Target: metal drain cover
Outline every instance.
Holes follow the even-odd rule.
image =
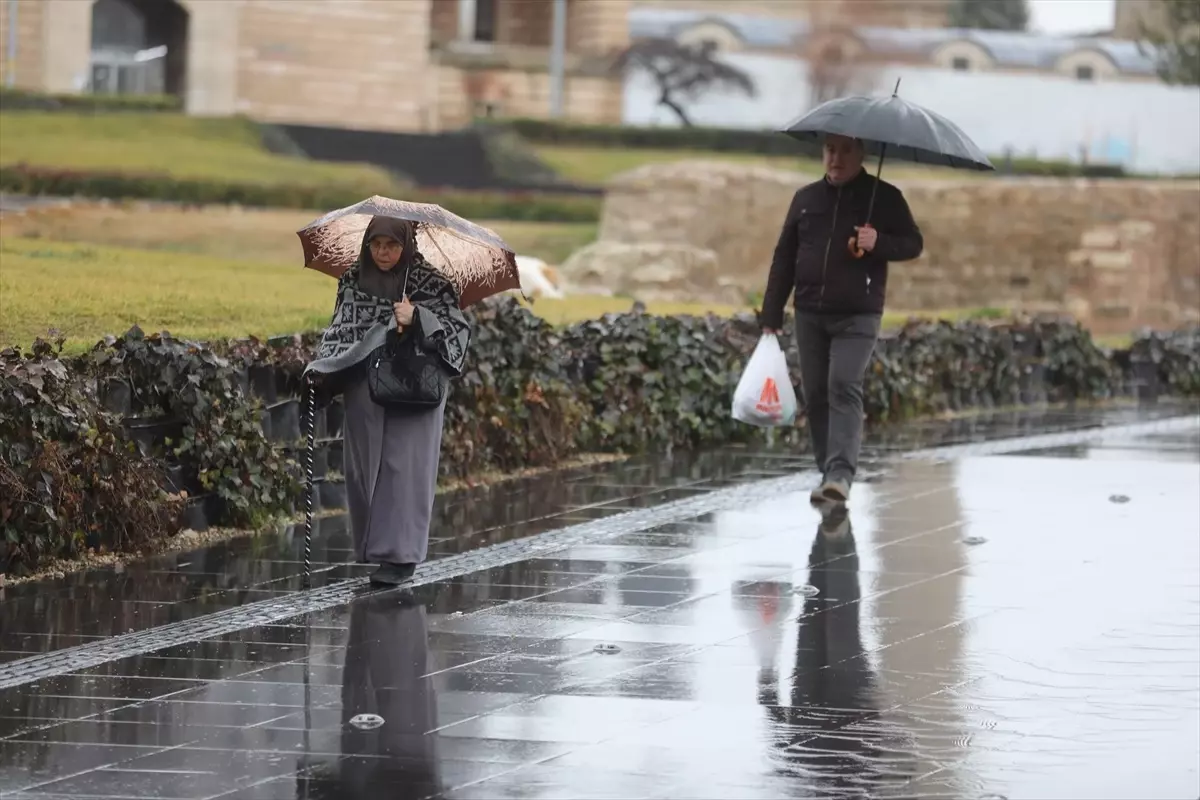
[[[375,714],[368,713],[357,715],[351,718],[349,724],[353,727],[360,730],[374,730],[384,725],[385,721],[381,716]]]

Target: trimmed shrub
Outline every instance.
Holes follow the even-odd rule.
[[[1149,378],[1166,393],[1183,397],[1200,396],[1200,326],[1169,333],[1145,332],[1138,337],[1123,357],[1129,364],[1128,368],[1135,380]],[[1135,374],[1140,364],[1149,366],[1149,370],[1141,375]]]
[[[147,336],[136,328],[69,362],[58,349],[39,342],[30,355],[8,350],[0,358],[0,519],[5,543],[0,562],[29,570],[48,557],[78,553],[85,545],[130,550],[178,531],[183,490],[190,505],[204,494],[207,518],[221,524],[254,525],[273,512],[290,510],[301,494],[297,410],[303,368],[315,353],[317,334],[199,344],[178,341],[166,334]],[[465,375],[454,383],[447,411],[441,466],[443,475],[468,478],[485,472],[554,465],[581,452],[657,452],[763,441],[766,433],[730,419],[730,397],[760,333],[754,315],[657,317],[635,311],[555,329],[508,297],[497,297],[473,309],[474,338]],[[1143,335],[1128,350],[1106,355],[1073,320],[1045,317],[1007,321],[913,322],[882,337],[868,370],[864,402],[868,423],[890,422],[965,408],[1109,398],[1134,385],[1190,397],[1200,396],[1200,331]],[[774,432],[780,442],[804,441],[803,415],[793,427]],[[327,443],[340,435],[328,412],[320,420],[318,437]],[[799,384],[798,355],[790,342],[786,352],[794,383]],[[280,410],[279,420],[268,436],[263,425]]]
[[[442,473],[464,478],[485,470],[511,470],[527,467],[549,466],[576,455],[586,444],[578,434],[586,419],[586,400],[570,380],[562,360],[563,344],[560,332],[519,305],[513,298],[503,297],[481,305],[473,314],[473,340],[466,374],[455,383],[447,406]]]
[[[14,348],[0,353],[0,573],[6,572],[6,563],[34,566],[47,559],[76,557],[87,549],[130,550],[176,533],[183,499],[164,491],[165,475],[161,462],[143,455],[126,440],[118,418],[102,410],[69,364],[61,359],[61,345],[37,341],[28,354]]]
[[[67,94],[48,94],[8,88],[2,88],[0,92],[0,110],[7,111],[33,110],[40,111],[87,111],[101,113],[124,112],[180,112],[183,108],[182,98],[172,95]]]
[[[296,466],[266,439],[260,420],[260,406],[247,397],[240,375],[228,361],[202,345],[179,341],[164,333],[147,336],[136,327],[120,338],[110,337],[77,362],[76,369],[95,382],[101,399],[111,408],[126,415],[126,427],[150,431],[140,442],[148,455],[179,461],[193,473],[199,490],[214,495],[219,508],[218,521],[236,525],[259,525],[267,515],[290,510],[297,498]]]
[[[142,199],[198,205],[217,204],[306,209],[326,209],[347,206],[364,199],[361,190],[337,185],[266,185],[178,179],[166,175],[70,170],[17,165],[0,168],[0,190],[27,195],[78,196],[114,199]],[[509,193],[452,191],[421,189],[405,195],[408,199],[438,204],[452,212],[468,218],[520,221],[594,222],[600,219],[602,198],[596,196],[522,192]]]

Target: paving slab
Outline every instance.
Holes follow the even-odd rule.
[[[804,475],[765,466],[776,453],[756,457],[766,477],[454,555],[424,567],[412,589],[373,592],[358,577],[215,614],[203,614],[64,652],[88,666],[25,657],[0,669],[0,798],[568,798],[779,798],[810,797],[1197,798],[1200,786],[1200,417],[1160,420],[1134,414],[1106,422],[1135,423],[1095,433],[1063,425],[1024,431],[1052,434],[976,447],[972,436],[945,439],[933,456],[878,458],[878,477],[857,486],[845,526],[826,520],[808,505]],[[380,728],[361,725],[362,713],[382,717]]]
[[[0,664],[176,623],[302,590],[303,534],[296,526],[283,526],[272,532],[140,561],[0,589]],[[645,458],[551,474],[440,496],[435,504],[430,559],[435,560],[526,537],[714,491],[793,473],[811,466],[802,450],[727,448],[719,450]],[[938,447],[970,446],[1022,436],[1064,433],[1180,415],[1192,406],[1165,403],[1153,408],[1026,409],[947,420],[929,420],[877,428],[869,433],[864,458],[868,466],[898,453]],[[333,515],[317,521],[313,549],[315,586],[333,585],[366,576],[373,567],[355,564],[347,518]]]

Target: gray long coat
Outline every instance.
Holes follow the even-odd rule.
[[[393,299],[364,289],[380,291],[365,239],[362,262],[340,278],[337,307],[308,372],[322,377],[326,395],[342,390],[345,397],[345,458],[348,501],[357,560],[370,563],[416,564],[425,560],[439,467],[444,407],[414,414],[385,409],[371,401],[362,364],[396,326],[392,308]],[[458,297],[451,283],[433,269],[416,253],[403,278],[389,294],[407,295],[416,307],[417,326],[426,347],[437,352],[450,375],[460,375],[470,340],[470,326],[458,305]]]

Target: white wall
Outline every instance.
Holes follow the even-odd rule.
[[[866,79],[874,94],[889,93],[897,78],[902,78],[900,95],[952,119],[995,161],[1009,146],[1019,155],[1078,161],[1085,146],[1092,162],[1122,163],[1130,170],[1147,173],[1200,173],[1200,87],[1170,87],[1156,82],[1109,82],[1085,83],[1055,76],[957,72],[933,68],[905,66],[880,69]],[[725,54],[722,59],[748,72],[757,82],[758,97],[711,93],[686,107],[696,125],[741,128],[781,128],[810,107],[806,63],[795,59],[751,54]],[[634,74],[626,80],[623,119],[627,125],[678,125],[671,111],[654,106],[658,94],[647,77]]]

